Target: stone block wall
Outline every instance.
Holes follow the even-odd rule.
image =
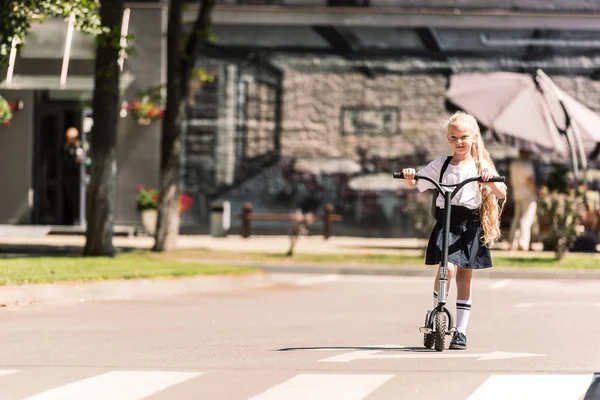
[[[315,74],[295,72],[286,72],[283,93],[284,104],[283,111],[282,157],[342,157],[357,160],[356,147],[361,146],[369,149],[369,154],[389,158],[411,154],[418,149],[425,149],[433,155],[444,154],[447,150],[447,143],[443,138],[443,121],[449,115],[444,106],[444,94],[448,79],[442,75],[387,75],[371,79],[359,74]],[[397,131],[396,135],[342,136],[342,107],[362,105],[372,107],[388,107],[397,108],[399,112]]]
[[[380,190],[355,191],[349,188],[352,173],[307,173],[291,170],[287,160],[292,158],[316,160],[317,164],[331,158],[348,158],[365,167],[364,158],[356,151],[357,145],[367,149],[369,161],[378,156],[383,159],[403,158],[423,149],[428,160],[449,153],[449,148],[445,136],[443,122],[450,115],[445,106],[446,77],[442,75],[387,75],[371,79],[359,74],[307,73],[287,71],[284,78],[283,98],[282,164],[268,169],[222,196],[221,200],[230,200],[233,214],[239,213],[244,202],[253,202],[255,212],[290,212],[306,204],[317,204],[316,212],[320,214],[324,203],[333,202],[336,212],[343,214],[344,221],[335,225],[335,235],[398,237],[411,237],[422,234],[414,230],[414,222],[406,207],[416,201],[428,201],[429,197],[408,191]],[[396,134],[367,135],[355,136],[342,134],[342,109],[348,106],[383,107],[399,108]],[[600,83],[583,77],[550,76],[558,86],[596,112],[600,112]],[[256,223],[255,233],[286,233],[287,223]],[[500,146],[489,144],[494,154],[498,154],[497,165],[502,167],[501,155],[512,156]],[[234,222],[233,232],[239,233],[238,222]],[[319,226],[313,228],[312,233],[319,235]]]

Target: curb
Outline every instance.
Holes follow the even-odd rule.
[[[10,305],[17,306],[36,304],[58,304],[79,303],[89,301],[142,299],[166,297],[185,294],[217,292],[240,289],[257,288],[270,286],[273,284],[270,274],[263,272],[258,273],[231,275],[206,275],[187,278],[167,278],[147,279],[113,280],[91,282],[71,283],[10,285],[0,286],[0,306],[5,307]]]
[[[271,263],[255,263],[242,261],[240,262],[231,262],[231,264],[256,266],[269,273],[304,273],[350,275],[410,276],[423,276],[430,277],[434,276],[436,270],[434,266],[422,266],[412,265],[392,266],[379,264],[366,266],[362,265],[353,266],[332,264],[323,265],[307,264],[294,264],[286,265]],[[585,269],[577,270],[569,269],[509,267],[493,267],[489,269],[475,271],[476,276],[481,278],[502,279],[547,279],[600,280],[600,269]]]

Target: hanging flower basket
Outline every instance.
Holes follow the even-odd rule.
[[[23,109],[24,105],[23,101],[13,102],[15,103],[10,103],[0,95],[0,124],[4,126],[10,126],[12,118],[14,117],[14,113]]]
[[[9,126],[11,122],[12,116],[13,118],[12,108],[10,104],[1,96],[0,97],[0,124],[4,125],[5,126]]]
[[[151,101],[146,97],[140,99],[135,99],[130,103],[124,102],[123,105],[124,114],[122,111],[122,116],[123,116],[130,112],[131,117],[140,125],[146,126],[157,120],[160,120],[164,118],[164,108],[158,103]]]

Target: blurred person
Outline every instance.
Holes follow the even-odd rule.
[[[443,165],[447,157],[438,157],[417,173],[445,184],[456,184],[469,178],[481,176],[484,182],[479,183],[473,182],[464,186],[451,201],[451,220],[449,230],[448,272],[447,289],[455,272],[457,289],[456,312],[456,331],[451,341],[450,349],[467,349],[466,333],[472,304],[472,295],[471,284],[473,271],[492,267],[491,247],[500,236],[500,219],[501,209],[498,205],[498,200],[505,198],[507,189],[505,183],[487,182],[498,174],[490,155],[484,146],[476,119],[468,113],[457,112],[447,122],[447,139],[453,152],[445,173],[441,174]],[[426,265],[438,265],[438,271],[434,282],[433,299],[435,308],[439,291],[440,265],[442,257],[443,214],[444,200],[439,194],[436,201],[437,211],[437,221],[431,233],[426,254]],[[421,192],[434,188],[433,184],[425,180],[415,180],[415,168],[402,169],[406,186],[415,187]]]
[[[509,179],[513,195],[514,211],[508,238],[511,250],[521,250],[526,251],[530,250],[532,228],[535,220],[537,208],[536,174],[531,151],[520,150],[518,159],[513,159],[509,166]]]
[[[64,223],[67,225],[72,225],[76,223],[79,215],[79,200],[81,172],[80,167],[83,157],[83,149],[79,135],[79,131],[74,127],[69,127],[65,133],[65,141],[63,149],[63,177],[62,181],[63,189],[63,203]]]

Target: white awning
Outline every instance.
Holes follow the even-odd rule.
[[[65,86],[60,85],[60,75],[13,75],[11,84],[7,84],[6,79],[3,79],[0,83],[0,89],[11,90],[58,90],[81,91],[94,91],[94,79],[93,75],[81,76],[75,76],[71,75],[67,77]],[[130,72],[123,72],[120,78],[120,89],[125,90],[132,83],[135,78]]]

